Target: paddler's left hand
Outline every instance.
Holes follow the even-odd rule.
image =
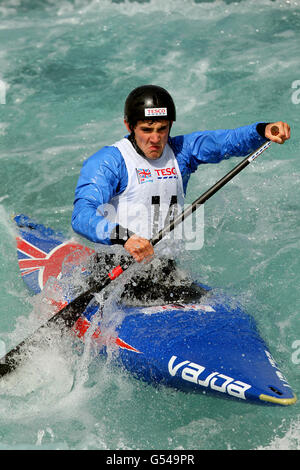
[[[138,236],[138,235],[134,234],[125,243],[124,247],[129,254],[139,263],[143,261],[148,262],[153,258],[154,254],[154,250],[152,245],[149,240]]]
[[[270,123],[266,126],[265,131],[265,137],[269,139],[271,141],[281,144],[283,144],[286,140],[290,139],[290,127],[286,122],[278,121],[279,122]]]

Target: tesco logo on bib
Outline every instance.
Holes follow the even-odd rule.
[[[166,168],[156,169],[154,170],[157,176],[157,179],[168,179],[173,178],[177,179],[178,177],[175,166],[174,168]]]

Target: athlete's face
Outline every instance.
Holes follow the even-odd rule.
[[[147,158],[151,159],[155,159],[159,158],[162,154],[165,147],[168,141],[169,131],[170,125],[169,121],[165,120],[159,121],[138,121],[134,129],[135,139],[138,146],[143,152]],[[130,132],[130,129],[127,122],[125,120],[125,125]]]

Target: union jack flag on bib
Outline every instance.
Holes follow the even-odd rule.
[[[150,169],[148,169],[136,168],[137,175],[138,181],[141,184],[148,182],[153,182],[152,174],[151,173]]]

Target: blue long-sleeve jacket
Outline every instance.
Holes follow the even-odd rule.
[[[111,245],[112,243],[110,235],[117,225],[109,221],[97,211],[98,207],[109,202],[113,197],[122,193],[127,188],[128,178],[126,164],[119,150],[113,146],[106,146],[98,151],[84,162],[79,178],[75,192],[74,208],[72,216],[72,226],[74,231],[94,242]],[[196,171],[200,164],[217,163],[232,156],[245,156],[263,144],[267,139],[258,133],[257,128],[258,122],[250,125],[228,130],[219,130],[198,132],[169,138],[169,144],[172,148],[178,163],[182,178],[184,193],[186,193],[187,184],[192,173]]]

